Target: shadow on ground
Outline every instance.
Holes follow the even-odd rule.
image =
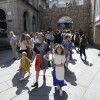
[[[0,67],[3,68],[10,67],[14,62],[14,60],[13,59],[9,59],[8,61],[1,63],[0,62]]]
[[[54,100],[67,100],[68,96],[66,92],[64,90],[63,92],[63,96],[61,96],[59,95],[59,91],[55,89],[54,98]]]
[[[81,59],[85,65],[89,66],[93,66],[93,64],[92,63],[88,61],[83,59],[82,57]]]
[[[32,89],[29,94],[29,100],[51,100],[49,98],[49,94],[51,90],[52,87],[48,86],[47,87],[45,81],[41,87]]]
[[[21,71],[17,72],[14,76],[12,80],[13,87],[17,87],[16,95],[20,95],[21,94],[23,90],[28,90],[29,92],[29,88],[27,87],[26,86],[29,81],[28,78],[30,77],[26,77],[23,81],[20,81],[19,78],[21,78]]]
[[[74,81],[76,81],[76,77],[73,71],[72,73],[69,69],[69,71],[65,71],[65,80],[69,83],[74,86],[77,86],[77,83]]]

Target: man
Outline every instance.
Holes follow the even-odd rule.
[[[17,50],[17,37],[15,36],[13,31],[10,31],[10,45],[11,45],[14,56],[14,60],[17,60],[18,59]]]

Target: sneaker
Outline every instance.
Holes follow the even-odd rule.
[[[59,90],[59,95],[62,96],[63,95],[63,91],[61,90]]]
[[[25,79],[23,78],[21,78],[20,81]]]
[[[61,88],[58,86],[57,85],[56,90],[59,90]]]
[[[29,78],[31,75],[31,73],[29,73],[28,76]]]

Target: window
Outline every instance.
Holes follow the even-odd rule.
[[[24,30],[25,32],[29,32],[29,25],[28,20],[29,22],[28,17],[28,16],[27,12],[24,12],[23,18],[24,20]]]
[[[100,20],[100,0],[97,0],[96,7],[96,21]]]
[[[5,12],[1,9],[0,10],[0,37],[7,37],[7,29],[6,16]]]
[[[35,34],[36,30],[36,19],[34,15],[33,17],[33,31]]]

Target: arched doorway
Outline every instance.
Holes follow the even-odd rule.
[[[36,30],[36,19],[34,15],[33,17],[33,31],[35,34]]]
[[[72,29],[72,26],[73,22],[71,18],[67,16],[64,16],[60,18],[57,23],[57,28],[60,29]]]
[[[0,10],[0,37],[7,37],[7,25],[6,16],[5,12],[1,9]]]
[[[23,18],[24,20],[24,30],[25,32],[29,32],[29,21],[27,12],[24,12]]]

